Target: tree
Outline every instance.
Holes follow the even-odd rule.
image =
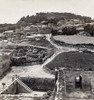
[[[72,35],[77,34],[77,32],[76,27],[64,27],[62,30],[63,34],[62,32],[62,35]]]
[[[53,29],[51,31],[52,35],[58,35],[57,30]]]
[[[91,25],[89,24],[85,26],[84,29],[88,34],[89,32],[91,36],[94,36],[94,25]]]

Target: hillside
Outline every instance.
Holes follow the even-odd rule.
[[[33,14],[33,16],[29,16],[23,17],[19,20],[17,24],[24,24],[22,25],[33,23],[33,24],[40,23],[42,21],[47,21],[48,23],[52,22],[50,23],[56,23],[61,20],[67,20],[74,19],[78,19],[85,22],[90,22],[93,20],[89,17],[83,16],[70,13],[55,13],[51,12],[53,13],[38,13],[34,16]]]
[[[42,30],[44,31],[39,33],[43,33],[45,34],[49,33],[52,33],[52,35],[72,35],[81,33],[82,34],[89,34],[90,36],[94,36],[93,29],[94,31],[94,20],[91,19],[91,17],[84,16],[78,15],[71,13],[56,13],[50,12],[52,13],[37,13],[36,15],[28,16],[25,17],[24,15],[16,24],[0,24],[0,32],[2,32],[10,30],[16,31],[14,30],[19,29],[22,31],[25,31],[22,29],[28,26],[29,28],[32,27],[30,30],[31,30],[36,27],[38,27],[39,31],[43,31]],[[30,25],[34,25],[33,27]],[[47,33],[46,31],[47,29]]]
[[[19,27],[20,27],[24,26],[23,27],[32,25],[36,25],[38,28],[38,25],[44,25],[47,27],[45,28],[50,28],[52,35],[70,35],[79,34],[83,35],[82,34],[90,36],[94,36],[93,29],[94,31],[94,20],[91,19],[91,17],[84,16],[78,15],[71,13],[56,13],[50,12],[52,13],[37,13],[36,15],[23,17],[18,21],[16,25]]]

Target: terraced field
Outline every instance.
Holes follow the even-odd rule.
[[[57,40],[62,41],[69,44],[81,44],[85,43],[86,44],[90,44],[88,43],[94,44],[94,37],[85,36],[77,35],[65,36],[67,35],[58,35],[53,37],[55,38],[53,39]]]

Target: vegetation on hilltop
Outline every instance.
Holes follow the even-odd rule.
[[[41,24],[45,25],[52,24],[52,27],[48,26],[52,29],[52,34],[55,35],[59,35],[57,34],[64,35],[73,35],[78,33],[78,31],[77,31],[75,26],[76,25],[72,26],[75,20],[76,22],[77,20],[79,21],[78,23],[79,25],[79,22],[83,23],[89,23],[94,22],[91,18],[91,17],[84,16],[78,15],[71,13],[58,13],[52,12],[50,13],[38,13],[35,15],[29,16],[29,15],[25,17],[24,15],[16,24],[0,24],[0,32],[3,32],[9,30],[13,30],[15,31],[16,29],[20,29],[20,28],[32,25],[36,25]],[[72,27],[68,26],[70,27],[64,27],[62,28],[62,32],[60,33],[61,32],[57,32],[58,30],[58,28],[62,27],[62,25],[65,26],[65,22],[66,23],[69,22],[68,24],[72,25],[70,26]],[[86,32],[91,32],[89,33],[93,36],[91,31],[92,31],[94,30],[88,31],[88,30],[92,29],[88,26],[90,28],[84,27],[84,28]],[[57,28],[57,30],[55,29]],[[56,28],[53,28],[54,27]]]
[[[16,24],[8,24],[4,23],[6,24],[0,24],[0,32],[2,32],[10,30],[14,30],[18,27],[17,26]]]
[[[38,13],[34,16],[35,15],[31,16],[26,16],[25,18],[25,16],[20,19],[17,24],[26,25],[32,23],[33,24],[40,23],[42,21],[47,21],[49,23],[56,23],[60,20],[64,20],[77,19],[81,20],[85,22],[91,22],[92,21],[91,17],[88,17],[74,14],[70,13],[55,13],[51,12],[53,13]]]
[[[52,32],[53,37],[55,35],[73,35],[78,33],[78,30],[77,32],[76,27],[72,26],[74,27],[66,27],[62,28],[62,32],[58,32],[58,30],[52,29],[51,34]]]
[[[80,24],[78,25],[82,24],[82,26],[81,26],[84,30],[84,31],[88,33],[89,31],[90,33],[90,35],[93,36],[93,30],[90,29],[93,27],[86,29],[88,28],[83,26],[85,26],[85,23],[89,23],[94,22],[91,18],[92,17],[88,17],[74,14],[70,13],[56,13],[50,12],[52,13],[37,13],[36,15],[23,17],[17,22],[18,27],[19,26],[25,26],[33,24],[33,25],[37,25],[38,23],[48,25],[49,23],[52,24],[52,27],[49,28],[52,28],[52,35],[71,35],[78,34],[80,31],[76,29],[80,26],[76,26],[76,25]],[[61,30],[63,32],[58,32],[60,27],[62,27]],[[74,26],[74,23],[78,23],[76,24]],[[62,25],[65,25],[63,28]],[[61,24],[59,27],[60,22]],[[67,24],[67,25],[65,24],[66,22]]]

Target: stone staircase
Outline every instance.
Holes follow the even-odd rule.
[[[17,82],[22,86],[30,93],[34,92],[32,91],[34,90],[32,90],[25,84],[19,79],[17,79]]]

